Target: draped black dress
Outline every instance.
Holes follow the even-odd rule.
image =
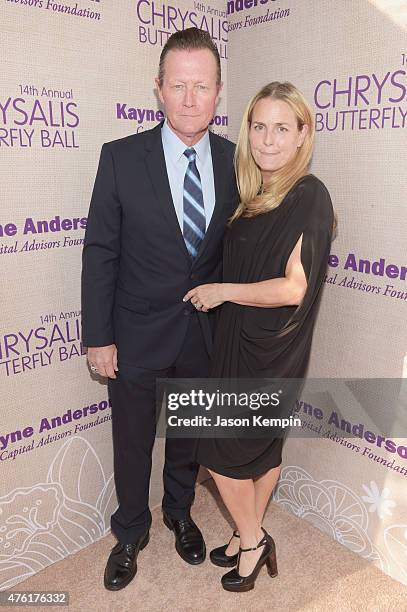
[[[252,283],[284,276],[287,262],[297,242],[302,234],[301,260],[307,280],[306,293],[300,305],[269,308],[245,306],[229,302],[224,303],[219,310],[211,372],[212,378],[304,378],[308,364],[314,325],[329,256],[333,224],[333,209],[329,193],[324,184],[313,175],[307,175],[298,181],[275,210],[252,217],[240,217],[227,230],[224,243],[223,278],[224,283]],[[252,478],[280,465],[283,442],[282,438],[247,439],[211,437],[199,439],[197,445],[197,462],[216,472],[237,479]]]

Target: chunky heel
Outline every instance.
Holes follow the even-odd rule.
[[[277,564],[276,553],[275,546],[273,550],[267,558],[266,561],[267,570],[270,577],[275,577],[278,575]]]

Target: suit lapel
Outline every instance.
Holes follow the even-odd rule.
[[[164,217],[184,254],[191,262],[179,224],[172,198],[165,160],[161,137],[161,130],[162,122],[150,132],[146,145],[146,163],[147,169],[154,192],[162,209]]]

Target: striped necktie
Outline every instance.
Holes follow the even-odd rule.
[[[183,234],[186,246],[191,257],[196,259],[200,244],[204,238],[206,226],[206,221],[201,182],[199,172],[196,165],[196,151],[192,148],[188,148],[184,151],[184,155],[188,158],[189,163],[185,174],[183,194]]]

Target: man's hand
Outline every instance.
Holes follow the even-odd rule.
[[[87,358],[91,370],[104,377],[108,377],[114,379],[118,378],[114,372],[118,371],[117,360],[117,349],[115,344],[102,347],[89,347],[87,350]]]
[[[210,309],[220,305],[225,301],[222,290],[223,286],[222,283],[214,283],[212,284],[201,285],[191,290],[184,296],[183,301],[191,300],[191,303],[199,310],[206,312]]]

